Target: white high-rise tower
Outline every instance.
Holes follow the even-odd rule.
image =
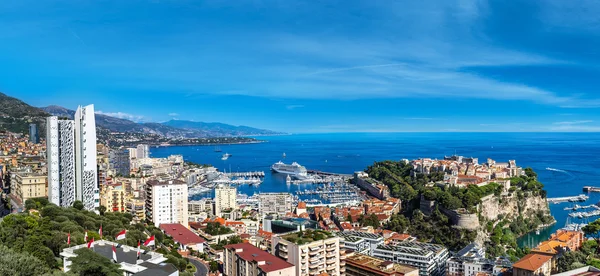
[[[74,120],[59,120],[55,116],[47,118],[47,133],[48,191],[49,201],[59,206],[67,207],[72,205],[75,200],[81,200],[86,210],[95,210],[99,205],[99,196],[97,178],[96,147],[96,135],[94,109],[93,105],[77,108]]]

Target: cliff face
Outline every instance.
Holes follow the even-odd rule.
[[[498,197],[491,195],[483,198],[479,208],[482,217],[489,221],[496,221],[501,215],[505,218],[513,219],[520,215],[521,215],[525,218],[533,218],[538,211],[543,211],[545,215],[550,215],[550,210],[546,199],[539,196],[531,196],[520,199],[514,194],[511,196],[504,196]]]

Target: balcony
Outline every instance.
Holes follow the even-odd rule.
[[[338,248],[336,247],[329,247],[325,250],[328,252],[334,251]]]
[[[309,260],[311,263],[314,262],[318,262],[320,259],[320,257],[312,257],[314,258],[310,258]]]
[[[327,253],[326,257],[328,258],[337,257],[337,253],[336,255],[335,252],[329,252],[331,253]]]
[[[337,260],[338,259],[333,258],[332,259],[328,259],[326,262],[328,265],[335,264]]]
[[[321,246],[317,246],[315,247],[311,247],[309,248],[311,252],[312,251],[317,251],[322,249],[322,247]]]

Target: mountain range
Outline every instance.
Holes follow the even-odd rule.
[[[276,135],[281,133],[273,131],[243,126],[236,126],[220,123],[209,123],[180,120],[173,120],[162,123],[138,123],[125,119],[117,118],[102,114],[95,114],[97,128],[104,132],[136,133],[143,134],[154,134],[169,138],[191,138],[224,137],[264,135]],[[0,93],[0,129],[4,129],[13,132],[26,133],[29,124],[34,123],[38,124],[40,134],[45,133],[45,118],[52,115],[72,119],[76,111],[55,105],[40,108],[34,107],[16,98]]]

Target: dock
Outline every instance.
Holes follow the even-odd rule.
[[[263,171],[256,171],[254,172],[234,172],[226,173],[225,175],[231,178],[232,177],[265,177],[265,172]]]
[[[589,193],[590,192],[600,192],[600,187],[588,186],[584,186],[583,188],[583,192]]]
[[[588,196],[584,194],[581,194],[577,196],[559,197],[551,198],[547,198],[548,203],[553,203],[555,204],[567,202],[581,202],[585,201],[589,199],[589,196]]]
[[[594,216],[600,216],[600,210],[598,209],[591,211],[578,212],[570,213],[569,216],[571,217],[582,218],[586,218]]]
[[[593,205],[581,206],[576,204],[575,206],[571,207],[565,207],[564,210],[569,210],[576,211],[580,209],[588,209],[593,208],[597,210],[600,209],[597,205]]]

